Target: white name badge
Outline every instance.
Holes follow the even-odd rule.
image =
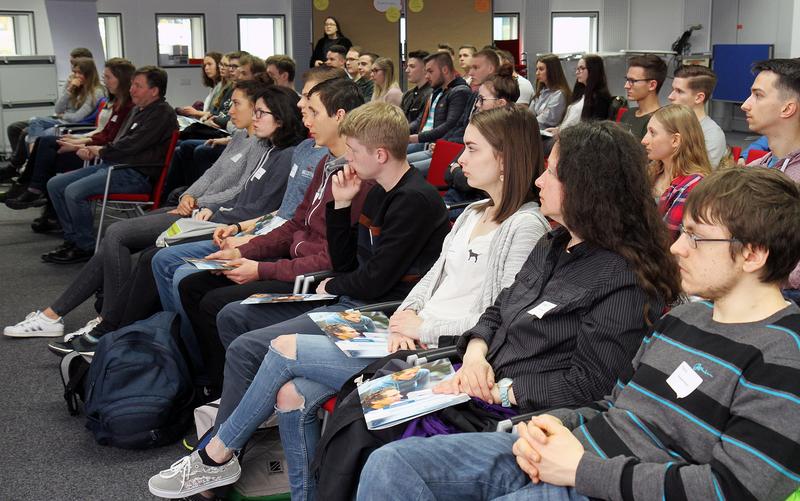
[[[538,305],[528,311],[528,313],[540,319],[548,312],[557,306],[557,305],[548,301],[543,301]]]
[[[235,163],[239,161],[242,157],[242,153],[237,153],[230,158],[231,161]]]
[[[265,173],[266,172],[264,168],[262,167],[260,167],[254,174],[254,178],[258,180],[262,179],[261,178]]]
[[[684,360],[666,381],[672,389],[676,392],[677,398],[684,398],[693,392],[704,381]]]
[[[133,123],[131,127],[130,126],[130,130],[132,130],[136,128],[138,124],[139,123]]]
[[[118,117],[119,116],[116,115],[112,116],[110,120],[112,121],[110,122],[117,122]]]
[[[289,177],[294,178],[298,169],[298,165],[296,164],[294,164],[291,169]]]

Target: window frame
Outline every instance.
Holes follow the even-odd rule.
[[[237,38],[237,47],[240,52],[242,49],[241,28],[240,19],[280,18],[282,20],[283,28],[283,46],[284,50],[283,54],[287,54],[287,33],[286,14],[243,14],[239,13],[236,18]]]
[[[156,46],[156,65],[162,69],[177,68],[191,68],[202,67],[202,59],[203,59],[207,50],[207,32],[206,17],[204,13],[182,13],[156,12],[154,16],[155,22]],[[159,55],[160,57],[158,26],[160,17],[169,17],[178,18],[183,17],[185,18],[198,17],[202,19],[203,27],[202,31],[203,43],[202,54],[196,59],[200,59],[201,62],[196,64],[185,64],[163,65],[160,62]]]
[[[492,38],[493,42],[496,40],[521,40],[520,32],[520,28],[521,16],[519,12],[494,12],[492,18]],[[494,27],[494,23],[496,18],[500,18],[502,17],[516,18],[517,37],[508,39],[499,39],[495,38]]]
[[[594,17],[595,21],[594,38],[594,47],[584,51],[579,51],[585,53],[594,53],[599,51],[600,19],[600,11],[595,11],[584,10],[580,11],[555,11],[551,12],[550,32],[550,52],[554,52],[553,44],[554,40],[554,22],[557,17]]]
[[[22,54],[16,53],[12,56],[9,57],[38,55],[36,32],[35,12],[31,10],[0,9],[0,16],[7,15],[12,18],[12,27],[14,35],[15,51],[16,52],[19,42],[18,33],[14,21],[13,16],[26,15],[30,17],[30,31],[31,35],[30,39],[30,43],[32,50],[31,54]]]
[[[118,18],[119,22],[120,45],[121,51],[121,55],[116,57],[125,57],[125,36],[122,16],[122,12],[97,12],[98,19],[105,17],[114,17]],[[109,59],[106,48],[105,44],[104,42],[103,47],[106,59]]]

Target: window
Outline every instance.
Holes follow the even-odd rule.
[[[106,59],[124,56],[122,31],[121,14],[99,13],[98,18],[99,31]]]
[[[0,11],[0,56],[28,55],[32,55],[36,53],[34,26],[33,21],[33,12],[13,11]]]
[[[284,20],[283,16],[238,15],[239,48],[264,59],[275,54],[285,54],[285,39]]]
[[[593,53],[598,51],[598,12],[553,12],[551,20],[551,51],[556,54],[563,53]]]
[[[519,14],[496,14],[493,19],[493,40],[515,40],[519,39]]]
[[[157,29],[158,61],[158,66],[174,66],[201,65],[205,52],[205,40],[204,15],[200,14],[156,14]]]

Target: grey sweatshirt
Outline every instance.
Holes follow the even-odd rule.
[[[105,89],[101,86],[96,89],[92,96],[87,98],[81,106],[76,108],[71,105],[69,93],[65,90],[61,95],[55,105],[55,114],[63,114],[61,119],[68,123],[75,123],[83,121],[87,117],[92,114],[97,106],[97,102],[100,98],[105,97]]]

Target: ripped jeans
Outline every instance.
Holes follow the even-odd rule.
[[[228,419],[218,427],[218,437],[228,449],[238,450],[243,447],[260,424],[270,417],[276,409],[278,390],[290,381],[304,401],[297,409],[277,409],[280,434],[288,466],[292,500],[305,500],[314,498],[314,480],[309,470],[309,463],[313,457],[320,434],[321,425],[317,414],[320,406],[336,392],[351,377],[376,359],[350,358],[340,351],[326,335],[296,335],[296,354],[294,359],[286,357],[271,345],[245,395]]]

